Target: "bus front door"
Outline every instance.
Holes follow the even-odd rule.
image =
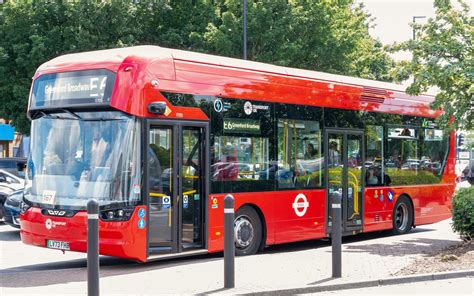
[[[156,254],[170,254],[202,249],[206,249],[205,224],[205,207],[207,187],[205,185],[207,171],[205,157],[206,123],[179,123],[168,124],[150,125],[148,133],[148,142],[146,156],[146,161],[148,168],[148,204],[149,208],[148,229],[149,255]]]
[[[363,223],[364,163],[364,150],[363,131],[359,130],[345,129],[326,129],[325,145],[326,149],[325,153],[327,200],[327,233],[331,233],[332,222],[331,197],[334,193],[340,193],[342,197],[342,227],[343,234],[353,234],[362,231]]]

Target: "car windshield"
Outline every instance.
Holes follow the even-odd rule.
[[[101,205],[134,205],[140,199],[139,160],[139,143],[136,120],[120,112],[101,112],[75,113],[65,112],[45,115],[32,121],[31,136],[31,151],[27,166],[27,180],[25,188],[25,199],[33,203],[45,206],[54,206],[80,208],[85,208],[88,200],[93,198],[99,200]]]

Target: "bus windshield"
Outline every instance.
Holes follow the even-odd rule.
[[[93,198],[98,200],[101,206],[108,205],[134,205],[140,200],[139,147],[139,143],[136,120],[120,112],[82,112],[74,113],[64,110],[66,112],[46,114],[32,121],[31,136],[31,151],[27,166],[27,177],[25,189],[25,199],[32,203],[46,207],[51,206],[84,209],[88,200]]]

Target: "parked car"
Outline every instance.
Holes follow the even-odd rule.
[[[462,171],[461,178],[462,181],[467,180],[472,186],[474,183],[474,160],[473,162],[472,160],[471,165],[466,166],[464,170]]]
[[[1,220],[4,216],[4,204],[6,199],[8,195],[17,190],[22,189],[23,189],[24,185],[24,180],[21,178],[15,175],[4,170],[0,170],[0,218]]]
[[[21,189],[22,190],[17,190],[13,192],[9,195],[7,197],[4,206],[4,222],[7,224],[16,228],[20,228],[20,205],[22,201],[23,197],[23,190]]]
[[[0,170],[3,170],[8,172],[18,177],[23,178],[25,177],[25,170],[27,162],[27,158],[13,157],[11,158],[0,158]]]
[[[8,171],[1,169],[0,170],[0,185],[3,185],[8,186],[14,189],[14,190],[21,189],[24,187],[24,179]]]

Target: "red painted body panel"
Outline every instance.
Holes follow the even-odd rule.
[[[108,69],[117,73],[115,85],[110,106],[139,117],[196,120],[209,120],[201,109],[173,106],[161,95],[160,91],[177,92],[316,106],[392,113],[430,117],[437,117],[442,111],[429,109],[429,103],[434,100],[431,95],[408,96],[399,85],[310,71],[282,67],[259,63],[150,46],[134,47],[68,55],[57,58],[41,66],[34,78],[46,73],[96,69]],[[263,217],[266,229],[266,244],[271,244],[325,237],[326,190],[290,190],[288,191],[247,193],[235,194],[236,209],[245,204],[250,204],[259,210]],[[372,231],[392,228],[392,211],[397,198],[403,194],[411,198],[415,207],[415,225],[437,222],[450,217],[451,200],[454,189],[454,137],[451,137],[450,152],[441,185],[365,188],[363,231]],[[146,236],[144,231],[137,229],[137,217],[135,213],[130,222],[118,223],[101,223],[101,253],[116,256],[146,261]],[[45,219],[37,209],[30,209],[22,218],[22,240],[26,243],[44,246],[45,238],[71,241],[71,248],[77,251],[85,251],[85,213],[80,213],[68,222],[68,232],[47,231],[44,226]],[[208,251],[213,252],[223,250],[223,194],[211,194],[208,198],[209,202]],[[165,101],[172,112],[167,115],[154,115],[147,112],[148,102]],[[297,217],[293,206],[296,196],[302,192],[307,198],[309,205],[304,217]],[[376,95],[378,102],[363,99],[363,95],[372,89],[383,90],[384,95]],[[389,202],[386,195],[390,188],[395,194],[395,199]],[[374,198],[375,190],[384,191],[384,199]]]

